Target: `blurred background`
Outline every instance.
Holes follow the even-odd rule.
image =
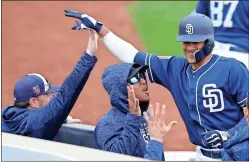
[[[86,13],[91,16],[100,21],[118,36],[132,44],[140,50],[159,55],[171,56],[174,55],[183,56],[181,49],[181,44],[175,42],[179,23],[182,18],[194,10],[197,1],[138,1],[134,2],[130,1],[89,1],[75,2],[63,1],[59,2],[45,1],[28,1],[24,2],[18,1],[2,1],[2,108],[13,103],[14,99],[13,94],[13,88],[17,80],[25,74],[34,72],[40,73],[49,79],[54,84],[61,85],[68,74],[69,74],[87,46],[88,36],[87,31],[72,31],[71,28],[74,24],[76,20],[64,16],[64,10],[66,8]],[[90,77],[70,115],[76,118],[80,118],[84,124],[95,125],[104,113],[110,109],[109,97],[102,86],[101,75],[105,68],[120,62],[114,57],[113,57],[100,40],[97,55],[99,60],[92,72]],[[171,95],[165,88],[157,85],[151,84],[149,88],[151,99],[151,103],[160,102],[167,105],[167,121],[176,120],[179,122],[172,131],[166,138],[165,143],[165,150],[174,151],[194,150],[194,146],[190,144],[187,132]]]
[[[128,12],[130,13],[133,25],[134,25],[139,36],[147,52],[155,54],[162,56],[162,55],[169,56],[169,55],[176,56],[184,56],[181,49],[181,44],[176,42],[175,41],[178,31],[178,25],[181,20],[184,17],[194,10],[196,5],[196,1],[158,1],[154,2],[148,1],[140,1],[132,3],[128,7]]]

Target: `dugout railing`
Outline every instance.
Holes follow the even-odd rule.
[[[81,146],[83,146],[93,148],[98,148],[95,142],[94,137],[94,132],[95,126],[88,125],[82,124],[64,124],[59,131],[56,137],[55,136],[55,141],[65,143]],[[193,151],[166,151],[168,152],[164,152],[166,160],[169,161],[188,161],[193,159],[195,155],[195,152]]]
[[[2,133],[2,149],[1,160],[4,161],[145,161],[145,159],[114,153],[91,148],[83,147],[62,143],[51,141],[34,138],[17,135],[6,133]]]
[[[56,136],[54,140],[55,141],[70,144],[81,146],[83,146],[93,148],[98,148],[95,142],[94,137],[94,132],[95,126],[88,125],[82,124],[63,124]]]
[[[28,161],[26,160],[37,161],[47,161],[45,160],[54,161],[65,161],[94,160],[108,160],[106,161],[119,160],[123,161],[132,160],[139,160],[128,156],[119,156],[119,154],[112,155],[108,152],[97,149],[96,150],[97,146],[94,139],[94,132],[95,126],[88,125],[82,124],[64,124],[59,131],[56,136],[54,140],[56,142],[44,140],[5,133],[2,133],[2,156],[3,160],[12,161],[17,161],[21,160]],[[190,151],[168,151],[164,152],[166,161],[188,161],[194,158],[196,152]]]

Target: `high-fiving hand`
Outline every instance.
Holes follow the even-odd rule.
[[[96,20],[90,16],[86,14],[71,10],[67,9],[63,10],[65,11],[65,16],[79,19],[80,20],[82,21],[80,22],[81,21],[76,21],[76,26],[75,24],[72,28],[72,30],[91,29],[94,30],[98,33],[99,33],[102,27],[103,23],[100,22]]]
[[[152,105],[149,106],[150,118],[148,116],[147,112],[143,112],[143,115],[145,119],[148,126],[150,137],[151,140],[156,140],[160,142],[163,142],[165,136],[177,122],[178,121],[172,121],[167,125],[166,126],[165,120],[166,110],[166,106],[164,105],[162,105],[162,109],[160,103],[156,103],[156,105],[155,107]],[[128,96],[129,109],[130,113],[137,116],[141,116],[141,110],[139,105],[139,101],[136,97],[132,85],[128,85],[130,86],[127,86]]]
[[[135,96],[134,90],[132,85],[128,85],[130,86],[127,86],[128,95],[128,99],[129,109],[130,113],[137,116],[141,116],[141,110],[139,105],[139,101]]]
[[[150,120],[147,113],[148,112],[144,112],[143,114],[145,119],[148,126],[149,133],[150,135],[150,139],[152,140],[156,140],[160,142],[163,142],[164,138],[168,132],[170,132],[172,127],[178,122],[176,121],[171,121],[167,126],[165,122],[166,108],[165,104],[164,106],[163,104],[161,108],[161,106],[160,103],[156,103],[156,105],[155,107],[152,105],[149,106],[150,118]]]

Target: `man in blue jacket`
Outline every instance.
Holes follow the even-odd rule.
[[[144,119],[146,120],[146,123],[148,127],[148,131],[150,136],[150,139],[146,147],[146,150],[144,156],[145,159],[160,161],[165,161],[164,156],[163,140],[164,140],[166,135],[177,122],[175,121],[171,121],[167,126],[165,122],[166,106],[164,105],[160,106],[160,103],[156,103],[156,106],[150,105],[149,108],[148,112],[143,112]],[[129,108],[130,112],[137,112],[138,116],[141,112],[139,101],[136,97],[135,94],[134,90],[133,85],[129,85],[128,87],[127,85],[128,91],[128,98]]]
[[[244,109],[244,113],[246,120],[247,118],[248,126],[244,126],[243,121],[242,119],[236,126],[235,126],[227,131],[220,131],[216,130],[208,132],[205,135],[204,141],[202,141],[211,147],[214,147],[218,145],[224,148],[221,152],[221,156],[223,161],[249,161],[249,91],[248,93],[247,101],[247,105]]]
[[[98,123],[95,129],[95,139],[99,147],[103,150],[124,154],[139,157],[144,157],[148,159],[157,160],[164,160],[162,139],[156,138],[150,139],[148,132],[149,131],[146,122],[147,121],[143,118],[142,113],[147,111],[149,104],[149,95],[148,86],[145,74],[145,72],[148,67],[147,65],[143,66],[136,64],[118,64],[109,67],[105,70],[102,76],[102,82],[105,89],[109,94],[112,107],[101,119]],[[136,100],[131,102],[131,90]],[[167,129],[163,136],[170,130]],[[148,148],[146,151],[146,146],[149,142]],[[127,84],[131,87],[127,89]],[[159,136],[163,133],[159,132]]]
[[[146,146],[149,140],[148,129],[145,120],[141,116],[141,112],[138,116],[136,111],[130,112],[128,102],[127,81],[134,85],[135,96],[139,99],[141,111],[146,111],[148,107],[149,101],[149,95],[147,82],[144,78],[143,72],[147,69],[147,66],[140,67],[137,63],[133,67],[132,64],[118,64],[109,67],[103,72],[102,77],[102,83],[105,89],[109,94],[112,107],[101,119],[98,123],[95,129],[95,137],[97,144],[102,150],[140,157],[144,157]],[[136,74],[135,73],[129,76],[130,68],[141,72]],[[133,84],[138,83],[136,86]]]
[[[93,68],[97,61],[97,58],[93,55],[96,53],[97,45],[97,36],[91,30],[87,49],[81,57],[71,73],[70,73],[61,86],[54,86],[49,84],[51,83],[41,75],[36,73],[26,75],[17,81],[14,90],[14,94],[15,100],[14,105],[9,106],[2,110],[2,131],[4,132],[27,136],[49,140],[53,140],[59,129],[67,117],[73,107],[87,80]]]

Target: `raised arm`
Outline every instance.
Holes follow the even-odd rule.
[[[102,37],[102,40],[105,45],[110,51],[110,52],[120,60],[123,62],[128,63],[133,63],[136,55],[139,51],[131,44],[125,41],[110,31],[109,31],[104,25],[103,32],[101,30],[101,33],[104,33],[99,35],[104,37]],[[108,34],[105,34],[106,33]]]
[[[150,67],[147,71],[150,81],[164,86],[169,89],[170,85],[167,78],[172,78],[172,73],[177,73],[181,72],[185,62],[185,59],[181,58],[176,59],[172,59],[164,57],[160,57],[160,58],[155,55],[142,52],[138,51],[134,46],[127,42],[123,40],[113,33],[106,27],[100,22],[96,20],[89,15],[70,10],[65,10],[65,16],[71,17],[79,19],[81,21],[76,21],[77,23],[71,28],[74,30],[91,29],[96,31],[102,38],[104,45],[110,50],[113,55],[123,62],[128,63],[137,63],[141,65],[147,65]],[[176,64],[181,64],[179,66]]]
[[[128,63],[133,63],[136,55],[139,51],[132,45],[129,43],[123,40],[113,33],[106,27],[100,22],[96,20],[90,16],[89,15],[70,10],[65,10],[65,14],[66,16],[76,18],[81,20],[81,22],[77,21],[76,22],[76,26],[75,24],[72,28],[73,30],[90,29],[94,30],[98,33],[106,47],[110,50],[113,55],[123,62]]]
[[[77,63],[72,71],[64,81],[60,89],[54,96],[48,104],[41,108],[32,110],[28,122],[32,122],[34,124],[30,124],[30,128],[27,129],[29,130],[23,134],[28,133],[31,131],[40,131],[39,135],[42,136],[37,138],[40,138],[52,140],[72,109],[79,95],[87,81],[90,74],[94,66],[98,59],[93,55],[96,53],[97,46],[96,45],[96,37],[92,31],[89,38],[88,47]]]

